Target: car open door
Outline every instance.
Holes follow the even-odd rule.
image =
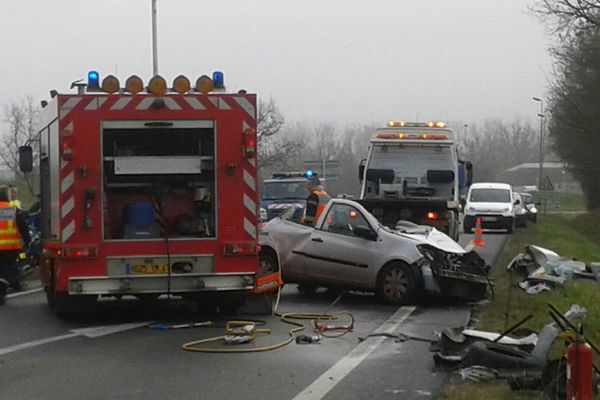
[[[368,285],[369,270],[377,266],[372,265],[373,255],[377,250],[377,235],[375,231],[361,212],[353,206],[346,204],[333,204],[327,211],[322,224],[312,232],[310,239],[304,243],[300,251],[305,258],[305,272],[316,281],[323,280],[329,282],[334,282],[342,285],[361,286]]]

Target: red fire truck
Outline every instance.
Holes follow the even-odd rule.
[[[139,76],[129,77],[123,88],[116,77],[108,76],[100,83],[98,72],[89,72],[87,83],[75,84],[77,94],[56,94],[43,110],[39,134],[39,162],[43,252],[41,266],[41,279],[46,290],[49,305],[59,312],[101,297],[122,297],[130,294],[142,299],[154,299],[164,294],[175,295],[198,302],[205,307],[238,307],[249,292],[261,291],[256,283],[259,266],[257,235],[256,95],[243,91],[233,94],[225,93],[222,73],[214,72],[212,79],[204,74],[194,85],[184,76],[176,77],[170,89],[162,77],[154,76],[145,87]],[[32,147],[25,146],[20,149],[21,170],[32,171]],[[272,280],[261,279],[258,284],[271,287],[279,281],[277,276]]]

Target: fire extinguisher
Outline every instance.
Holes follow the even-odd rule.
[[[592,400],[593,372],[593,355],[591,347],[579,334],[570,333],[573,339],[571,344],[566,348],[567,372],[567,400]]]

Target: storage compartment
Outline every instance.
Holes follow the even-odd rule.
[[[216,238],[216,208],[214,195],[215,181],[215,135],[212,121],[177,121],[159,124],[140,121],[105,122],[102,134],[103,166],[103,202],[104,238],[108,240],[160,240],[165,238]]]

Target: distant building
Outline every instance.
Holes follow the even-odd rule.
[[[564,192],[581,192],[581,188],[579,184],[567,170],[565,163],[559,162],[547,162],[543,164],[543,180],[549,178],[555,191]],[[539,163],[522,163],[499,173],[497,177],[499,181],[507,182],[514,186],[538,186]]]

